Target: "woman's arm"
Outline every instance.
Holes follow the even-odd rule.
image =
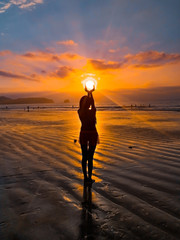
[[[87,90],[86,86],[85,89],[85,90],[88,94],[88,96],[90,100],[90,102],[92,106],[92,108],[95,108],[94,100],[92,92],[95,90],[95,85],[91,91]]]

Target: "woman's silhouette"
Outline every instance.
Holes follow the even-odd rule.
[[[95,89],[94,87],[92,90],[88,91],[86,87],[85,86],[85,90],[89,93],[88,94],[87,96],[83,96],[80,100],[79,108],[78,112],[81,123],[82,124],[80,134],[80,138],[79,138],[81,146],[82,154],[82,169],[84,176],[84,182],[87,182],[92,183],[95,181],[90,177],[92,176],[93,162],[93,157],[94,153],[97,143],[98,139],[98,135],[96,127],[96,110],[92,93]],[[87,165],[87,161],[88,163],[88,176],[87,173],[87,169],[86,171]]]

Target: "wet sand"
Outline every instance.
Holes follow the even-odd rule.
[[[107,111],[97,112],[98,128],[100,139],[100,143],[97,147],[94,157],[94,167],[93,176],[96,181],[92,187],[84,187],[82,178],[81,165],[81,155],[79,143],[73,140],[78,138],[80,124],[76,111],[70,111],[65,112],[44,110],[27,112],[19,111],[4,111],[0,111],[0,240],[20,240],[93,239],[128,239],[165,240],[179,239],[180,235],[180,112],[129,112]]]

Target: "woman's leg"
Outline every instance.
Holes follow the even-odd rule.
[[[88,173],[89,179],[91,179],[93,167],[93,158],[96,146],[97,145],[93,146],[91,145],[89,146],[88,155]]]
[[[87,145],[81,145],[82,155],[82,170],[84,175],[84,179],[87,179],[87,172],[86,167],[88,155],[88,152]]]

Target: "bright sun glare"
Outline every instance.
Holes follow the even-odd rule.
[[[89,91],[93,89],[94,87],[94,82],[90,80],[88,80],[85,85],[86,85],[87,90],[89,90]]]
[[[95,86],[95,90],[97,86],[97,82],[95,78],[91,76],[89,76],[85,78],[82,82],[84,89],[86,87],[88,91],[92,90]],[[90,75],[89,73],[88,75]]]

